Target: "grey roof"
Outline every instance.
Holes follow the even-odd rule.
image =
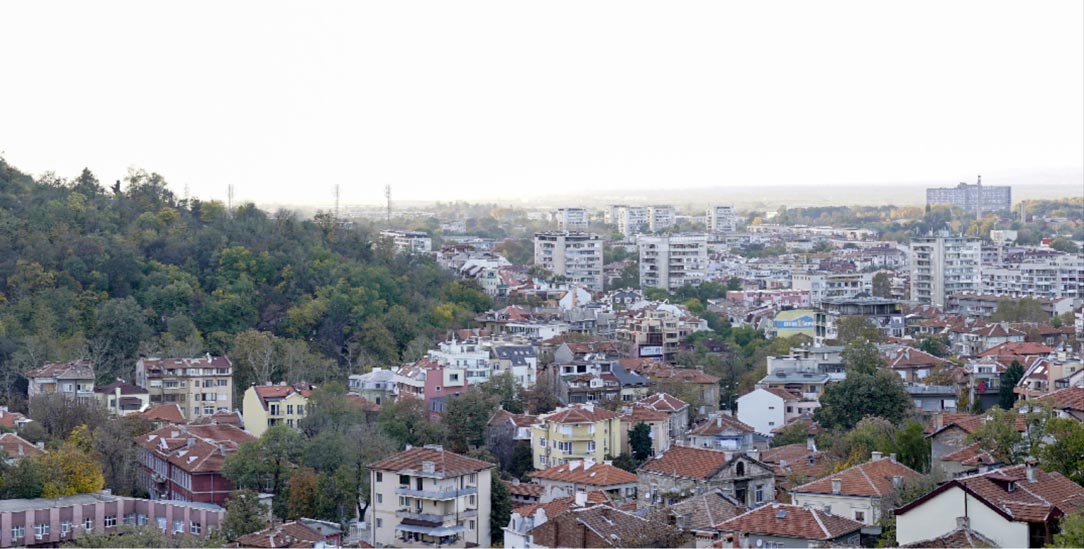
[[[614,362],[611,367],[611,372],[618,380],[622,386],[637,385],[646,385],[650,383],[649,379],[636,373],[631,372],[623,367],[618,363]]]
[[[141,498],[122,497],[100,492],[69,495],[51,499],[45,498],[23,499],[8,499],[0,500],[0,513],[40,510],[79,505],[87,505],[99,502],[109,502],[123,500],[137,500]],[[167,500],[159,500],[160,503],[167,503],[173,505],[212,510],[216,511],[224,509],[216,504]]]
[[[777,369],[762,379],[759,383],[826,383],[830,376],[826,373],[816,371],[789,369]]]
[[[356,374],[348,376],[351,379],[356,379],[364,382],[375,381],[393,381],[396,373],[392,370],[386,369],[382,369],[378,371],[375,370],[365,374]]]
[[[503,345],[505,346],[494,347],[494,353],[497,358],[510,360],[514,366],[526,366],[528,358],[536,358],[535,347],[526,345]]]

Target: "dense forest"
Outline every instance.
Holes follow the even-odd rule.
[[[369,224],[341,222],[325,212],[305,221],[287,209],[269,213],[247,203],[230,210],[222,202],[177,199],[160,175],[132,169],[124,180],[105,187],[87,170],[70,180],[49,173],[35,179],[0,159],[0,377],[6,402],[18,407],[26,386],[25,372],[46,362],[91,358],[101,384],[118,378],[130,380],[138,356],[192,356],[227,353],[235,363],[235,387],[242,389],[252,382],[305,380],[319,382],[376,365],[420,357],[440,332],[464,323],[492,303],[475,285],[456,280],[428,258],[398,254]]]

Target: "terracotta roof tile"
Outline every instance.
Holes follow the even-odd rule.
[[[651,458],[640,467],[639,471],[651,472],[671,476],[677,476],[708,480],[729,463],[728,452],[707,449],[682,446],[672,446],[658,456]]]
[[[521,482],[517,483],[504,481],[506,486],[511,494],[522,497],[533,498],[540,498],[544,493],[545,487],[540,484],[535,483]]]
[[[5,452],[8,459],[21,459],[27,457],[38,457],[44,455],[45,451],[14,433],[2,433],[0,436],[0,447]]]
[[[46,363],[41,367],[27,372],[25,377],[30,378],[83,379],[94,379],[95,375],[90,361],[83,359],[60,363]]]
[[[177,424],[185,423],[185,419],[179,405],[175,404],[165,404],[154,406],[141,413],[142,417],[151,421],[166,422]]]
[[[180,469],[190,473],[208,473],[221,471],[227,455],[233,454],[243,442],[255,440],[253,436],[232,425],[201,425],[197,426],[169,425],[147,434],[139,436],[136,440],[137,444],[165,459]]]
[[[521,516],[526,517],[534,514],[539,509],[543,509],[548,519],[552,518],[576,508],[575,496],[567,496],[569,497],[558,498],[546,503],[534,503],[520,506],[513,508],[513,512],[517,513]],[[586,507],[601,505],[612,506],[612,502],[608,496],[601,490],[594,490],[586,493]]]
[[[1038,399],[1041,402],[1049,404],[1057,409],[1084,410],[1084,388],[1078,387],[1068,387],[1048,394]]]
[[[618,414],[605,409],[599,406],[595,406],[590,404],[573,404],[546,415],[541,416],[542,420],[555,423],[592,423],[612,419],[618,417]]]
[[[239,537],[235,542],[241,547],[270,548],[308,548],[315,547],[318,543],[326,541],[324,535],[315,529],[296,521],[286,523]]]
[[[728,432],[753,433],[756,429],[727,414],[719,413],[695,425],[688,433],[695,435],[708,436],[719,435]]]
[[[1017,465],[982,474],[959,478],[954,481],[965,486],[985,501],[1013,517],[1014,520],[1028,522],[1047,522],[1055,508],[1066,515],[1084,510],[1084,488],[1076,484],[1059,473],[1042,471],[1036,467],[1034,472],[1035,482],[1027,481],[1026,465]],[[1007,490],[1010,483],[1013,487],[1012,491]]]
[[[531,478],[576,483],[604,487],[627,484],[637,483],[637,475],[614,466],[603,463],[594,463],[575,460],[568,463],[531,473]]]
[[[760,534],[828,541],[861,530],[864,524],[835,515],[831,515],[817,509],[781,504],[765,505],[717,525],[718,530],[739,532],[743,534]]]
[[[901,546],[905,548],[991,548],[998,547],[998,544],[983,535],[968,528],[957,528],[957,529],[938,537],[925,540]]]
[[[890,350],[884,353],[887,365],[891,368],[898,369],[902,369],[924,367],[934,367],[947,364],[948,361],[914,348],[905,347]]]
[[[921,478],[921,474],[889,458],[882,458],[860,464],[794,488],[792,492],[798,493],[833,494],[832,485],[834,479],[840,479],[840,495],[868,497],[877,497],[886,495],[892,492],[894,488],[892,477],[896,476],[901,477],[903,481]]]
[[[647,407],[654,410],[667,413],[677,412],[688,407],[689,404],[667,393],[661,392],[643,398],[635,404]]]
[[[992,455],[982,449],[980,443],[977,442],[945,455],[941,459],[942,461],[957,462],[963,465],[990,465],[997,462]]]
[[[1022,356],[1029,356],[1038,355],[1045,356],[1052,353],[1056,350],[1040,343],[1028,342],[1005,342],[989,349],[978,354],[979,357],[994,357],[1003,355]]]
[[[633,405],[623,412],[621,418],[622,422],[633,424],[641,422],[665,422],[669,420],[669,415],[665,413],[640,405]]]
[[[486,469],[496,467],[496,465],[441,449],[438,447],[428,446],[409,449],[396,455],[369,465],[369,469],[375,469],[393,471],[403,471],[407,470],[422,471],[424,462],[430,462],[434,464],[435,470],[445,477],[453,477]]]
[[[740,502],[724,493],[719,488],[701,495],[692,497],[676,503],[671,506],[673,512],[685,518],[685,528],[691,530],[714,531],[716,525],[746,512],[746,507]]]

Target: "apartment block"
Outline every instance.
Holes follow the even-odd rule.
[[[641,288],[653,287],[669,291],[673,291],[687,284],[697,286],[705,279],[708,264],[707,251],[707,236],[702,234],[688,234],[684,235],[668,235],[654,236],[642,235],[637,238],[639,253],[640,282]]]
[[[630,206],[620,205],[611,207],[611,213],[612,223],[616,225],[619,232],[626,238],[631,238],[640,233],[649,229],[649,219],[648,208],[641,206]]]
[[[493,464],[446,451],[441,446],[426,446],[419,448],[410,448],[396,455],[369,465],[371,480],[370,508],[372,531],[371,545],[379,547],[407,547],[430,546],[455,547],[487,547],[491,545],[490,502],[491,477]]]
[[[554,217],[559,231],[578,232],[586,232],[589,227],[589,212],[584,208],[559,208],[554,213]]]
[[[934,188],[927,189],[926,193],[927,197],[926,201],[927,205],[946,204],[977,215],[987,212],[1011,212],[1011,186],[983,186],[980,178],[976,184],[972,185],[960,182],[956,187]]]
[[[380,233],[382,237],[391,239],[396,249],[397,253],[413,253],[427,254],[432,251],[432,240],[428,233],[417,231],[385,230]]]
[[[650,231],[655,232],[660,231],[666,228],[673,226],[676,220],[676,212],[674,207],[666,205],[647,206],[648,222],[648,227]]]
[[[870,295],[873,289],[873,278],[876,273],[839,273],[814,272],[810,273],[792,273],[791,282],[792,289],[809,293],[809,303],[815,306],[825,299],[842,298],[851,298],[863,293]]]
[[[279,424],[285,424],[292,428],[298,428],[301,419],[305,416],[309,399],[312,394],[312,386],[299,384],[295,385],[281,384],[277,385],[252,385],[244,392],[242,409],[247,431],[258,438],[270,427]]]
[[[590,458],[598,462],[605,462],[606,456],[619,454],[621,450],[621,420],[618,414],[588,403],[571,405],[539,417],[538,422],[531,427],[532,449],[535,469],[542,470],[574,460]]]
[[[599,235],[583,232],[545,232],[534,234],[534,264],[566,278],[573,284],[580,284],[592,291],[599,292],[603,290],[603,240]]]
[[[151,404],[177,404],[187,418],[191,420],[223,410],[233,410],[232,397],[232,364],[226,356],[208,356],[195,358],[141,358],[136,365],[136,384],[149,392]]]
[[[140,448],[139,454],[140,470],[138,474],[139,483],[154,499],[199,502],[224,505],[234,487],[222,472],[227,457],[237,451],[240,445],[256,438],[235,426],[223,424],[203,425],[168,425],[136,438],[136,443]]]
[[[911,300],[944,308],[947,295],[979,291],[981,287],[981,240],[962,236],[954,236],[943,232],[939,234],[913,238],[911,242]]]
[[[706,215],[706,224],[708,232],[715,235],[736,232],[737,224],[737,216],[733,206],[717,205],[708,208]]]
[[[75,400],[89,401],[96,398],[94,391],[95,374],[89,360],[76,360],[63,363],[48,363],[39,368],[27,372],[28,384],[28,398],[32,399],[36,396],[44,394],[59,394]]]
[[[1084,256],[1077,254],[1065,254],[1054,256],[1031,258],[1019,262],[1009,263],[998,267],[983,265],[981,272],[981,292],[987,294],[1020,297],[1045,298],[1077,298],[1084,297]]]

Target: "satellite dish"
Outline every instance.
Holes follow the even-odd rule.
[[[763,540],[761,539],[757,539],[756,542],[756,546],[758,547],[762,547],[763,543]]]

